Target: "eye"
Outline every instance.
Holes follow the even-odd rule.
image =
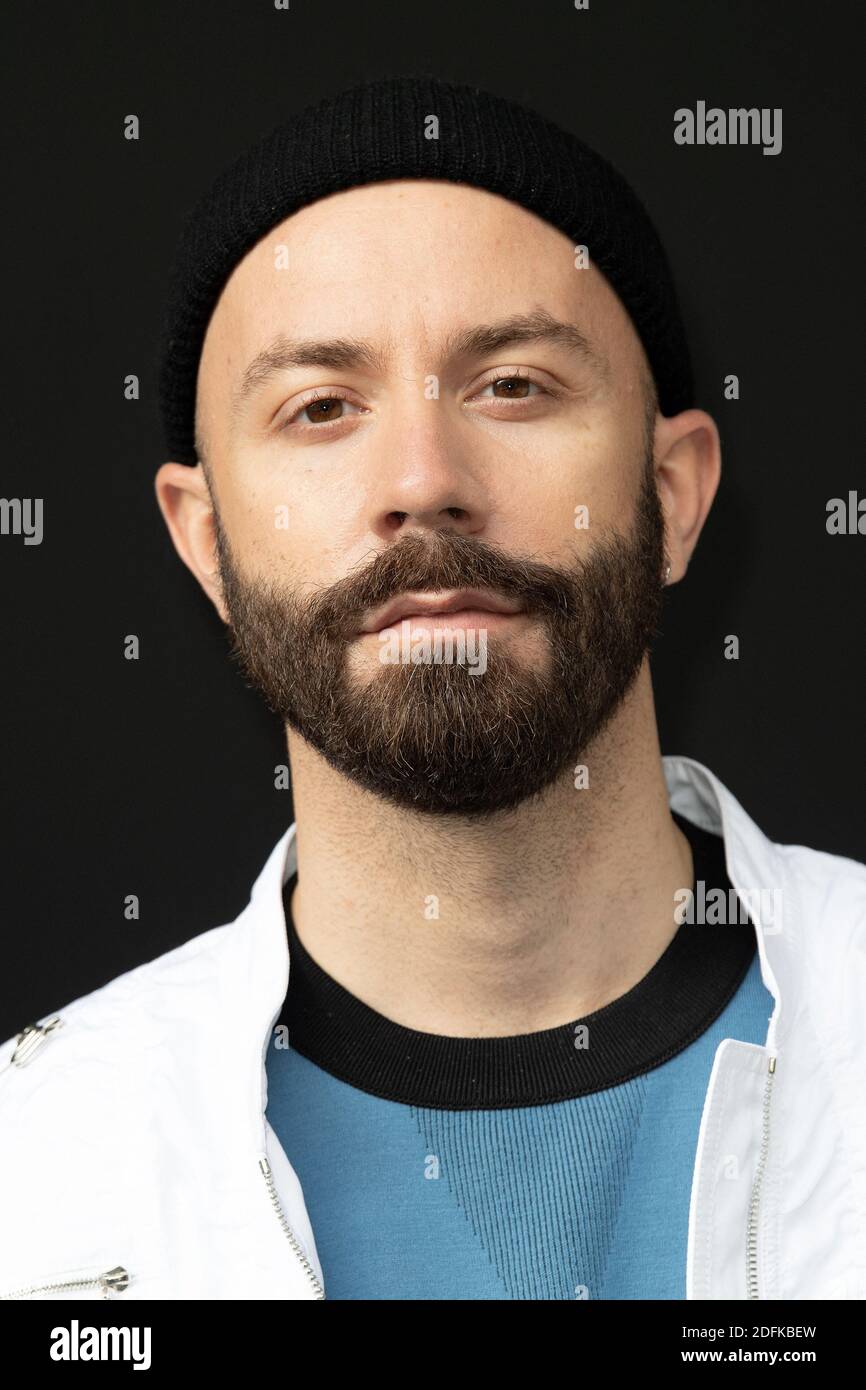
[[[517,372],[498,375],[488,381],[476,394],[482,397],[488,390],[493,393],[491,398],[510,400],[526,399],[533,395],[550,395],[555,394],[527,375]]]
[[[349,408],[356,411],[361,409],[339,392],[329,391],[321,393],[316,392],[309,396],[285,419],[278,429],[285,430],[296,424],[302,429],[320,429],[345,417],[349,412]]]

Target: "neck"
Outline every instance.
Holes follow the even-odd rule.
[[[457,1037],[506,1036],[556,1027],[597,1010],[632,988],[651,969],[675,935],[675,891],[692,885],[692,851],[670,815],[647,662],[610,724],[580,759],[589,771],[589,788],[576,790],[571,770],[542,796],[487,821],[418,815],[396,808],[350,783],[290,730],[288,738],[297,831],[298,879],[290,904],[297,934],[318,965],[369,1007],[410,1029]]]

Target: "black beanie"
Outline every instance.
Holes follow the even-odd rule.
[[[650,362],[662,414],[669,416],[693,404],[693,385],[688,349],[665,252],[646,211],[623,177],[602,157],[577,138],[526,107],[474,87],[425,77],[402,76],[360,84],[306,108],[279,126],[234,162],[196,204],[183,230],[170,277],[162,341],[159,388],[168,459],[195,465],[195,408],[198,365],[209,319],[231,271],[263,236],[299,208],[333,192],[374,181],[405,178],[440,178],[481,187],[521,205],[564,232],[605,276],[629,314]],[[427,138],[431,116],[438,118],[438,138]]]

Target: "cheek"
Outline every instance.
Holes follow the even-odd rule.
[[[280,583],[292,585],[309,565],[309,557],[316,555],[314,538],[305,537],[295,500],[288,497],[283,487],[266,488],[260,485],[244,485],[241,480],[231,490],[224,487],[219,490],[220,519],[236,563],[247,578],[262,580],[273,579]]]
[[[553,552],[562,543],[580,545],[582,537],[591,536],[592,528],[615,526],[631,506],[634,483],[627,460],[614,444],[593,431],[570,429],[545,447],[536,439],[526,457],[520,477],[513,477],[504,497],[504,507],[510,525],[526,532],[526,543]]]

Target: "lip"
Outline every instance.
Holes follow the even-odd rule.
[[[361,629],[362,634],[379,632],[406,618],[428,619],[460,614],[462,618],[476,617],[484,614],[495,615],[513,615],[524,611],[519,603],[508,600],[488,590],[464,589],[460,590],[415,592],[403,594],[371,613]]]

